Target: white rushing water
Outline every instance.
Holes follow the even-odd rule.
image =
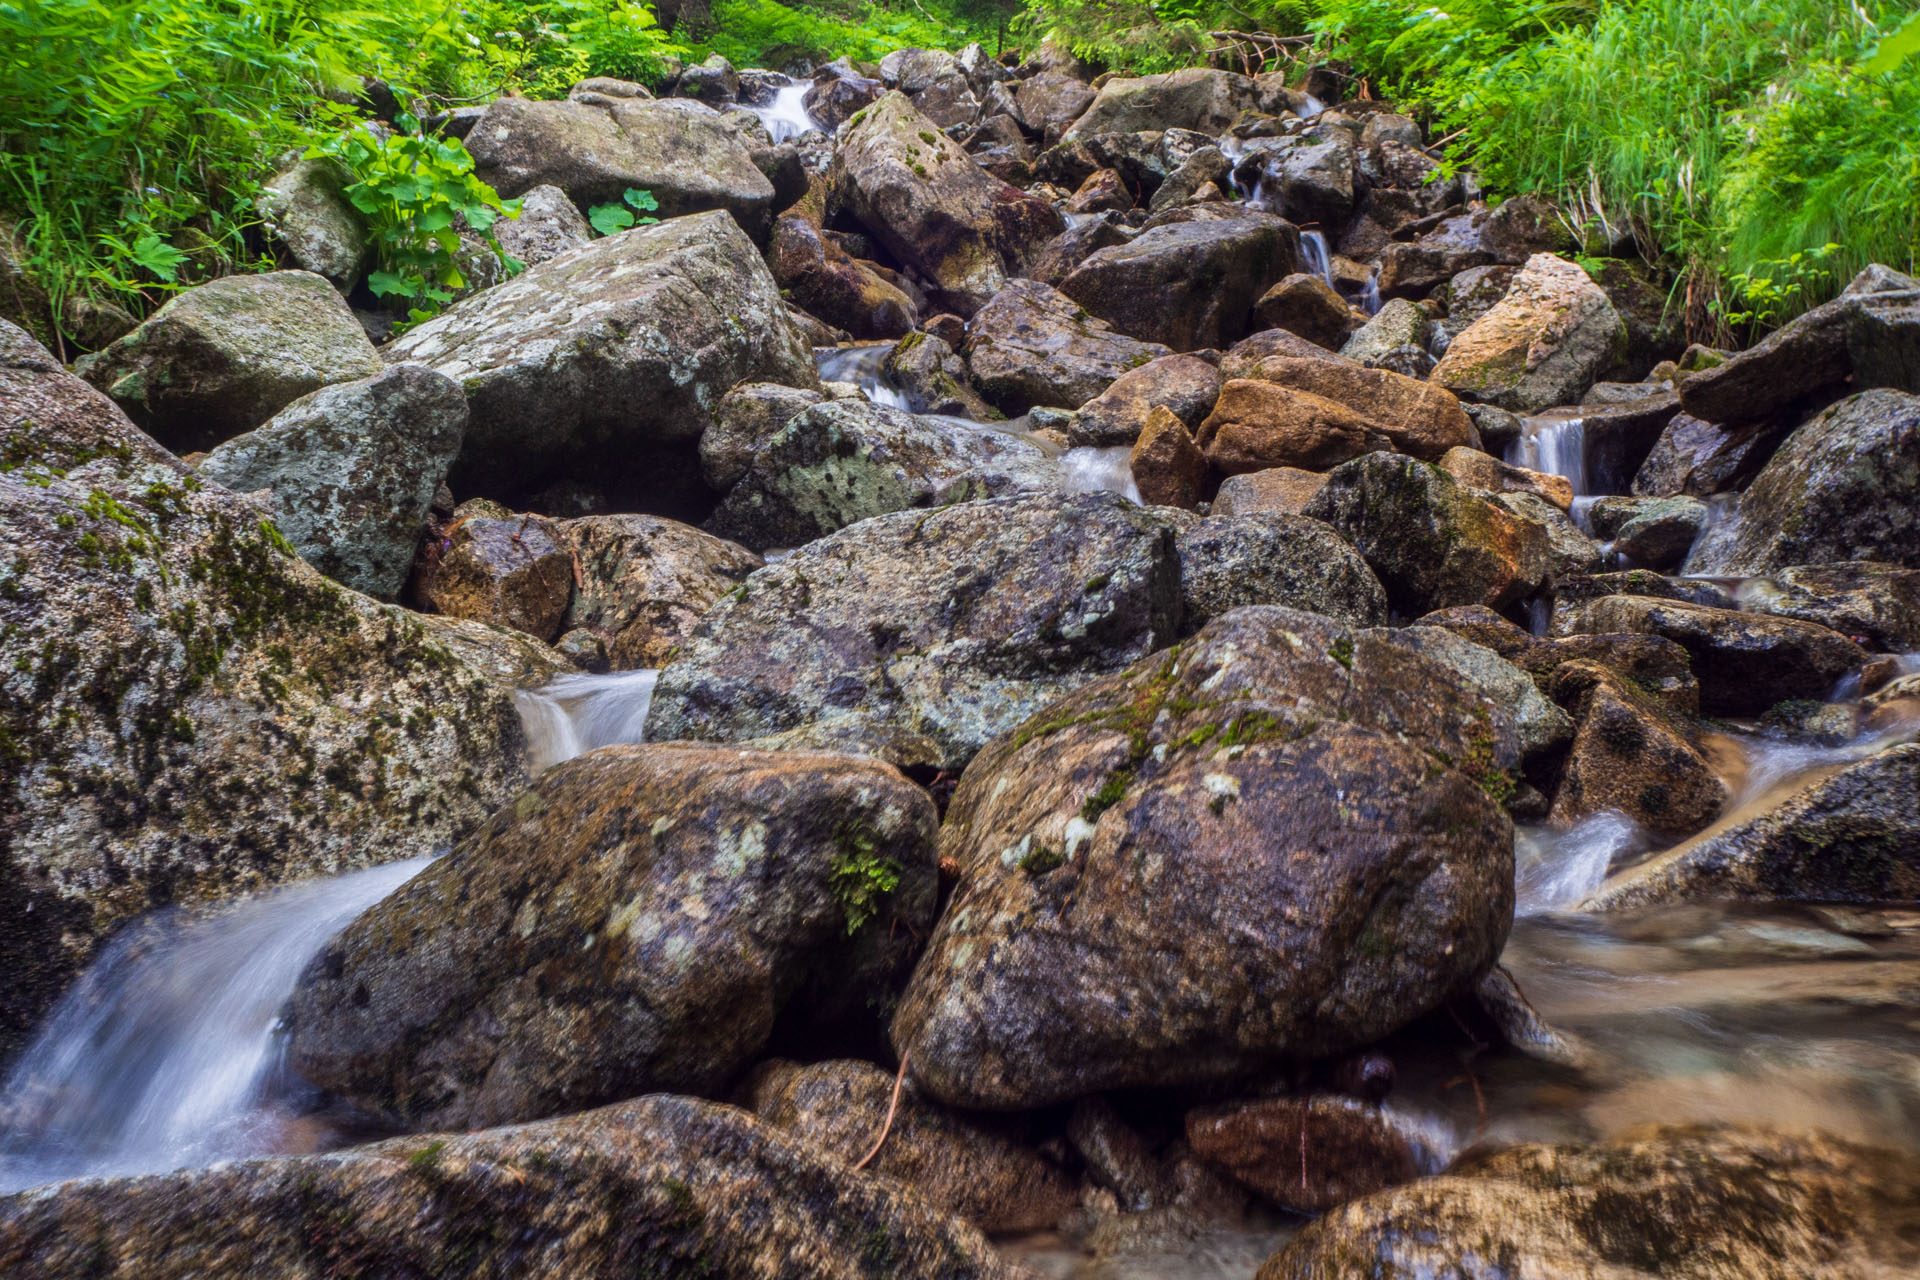
[[[301,972],[334,936],[367,909],[400,887],[431,860],[420,858],[273,890],[210,916],[171,910],[123,931],[61,1001],[0,1092],[0,1194],[67,1177],[148,1173],[286,1149],[286,1128],[307,1088],[287,1071],[277,1019]]]
[[[1586,445],[1583,419],[1577,410],[1552,410],[1525,418],[1523,432],[1509,448],[1506,462],[1533,470],[1568,478],[1576,497],[1591,495],[1586,462]]]
[[[885,376],[884,364],[896,345],[892,343],[879,343],[833,348],[817,348],[815,354],[817,371],[824,381],[854,383],[872,402],[910,412],[911,408],[906,395]]]
[[[1581,901],[1602,883],[1615,859],[1648,848],[1645,832],[1618,810],[1607,810],[1585,817],[1562,831],[1546,827],[1523,827],[1516,829],[1515,854],[1516,876],[1516,914],[1524,916],[1564,909]]]
[[[543,686],[515,691],[516,706],[528,736],[531,765],[536,773],[590,750],[607,745],[641,742],[658,669],[640,669],[603,675],[569,675],[559,677]]]
[[[1071,493],[1110,490],[1139,503],[1141,498],[1130,469],[1130,448],[1126,446],[1101,447],[1083,446],[1067,450],[1059,459],[1065,475],[1065,490]]]
[[[1336,287],[1333,273],[1330,249],[1323,233],[1318,231],[1305,231],[1300,234],[1304,271],[1318,275],[1331,287]]]
[[[804,98],[810,86],[805,82],[789,84],[778,89],[771,103],[764,106],[748,106],[748,110],[759,116],[776,145],[820,128],[805,109]]]

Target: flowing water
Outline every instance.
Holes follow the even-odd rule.
[[[1108,490],[1120,493],[1136,503],[1142,501],[1129,466],[1131,449],[1126,446],[1101,447],[1083,446],[1067,450],[1060,459],[1065,478],[1065,490],[1070,493]]]
[[[771,102],[763,106],[748,106],[748,110],[760,117],[776,145],[809,132],[818,131],[821,127],[805,109],[804,100],[810,84],[803,82],[789,84],[779,88]]]
[[[284,1065],[278,1014],[304,968],[336,933],[427,865],[424,857],[316,881],[288,885],[210,915],[171,910],[125,929],[62,1000],[0,1090],[0,1193],[69,1177],[147,1173],[340,1141],[309,1121],[316,1098]]]
[[[1331,254],[1324,233],[1317,231],[1305,231],[1301,233],[1302,265],[1306,272],[1320,276],[1329,287],[1336,287],[1332,269]]]
[[[515,692],[516,705],[528,737],[531,769],[537,773],[600,746],[642,742],[645,721],[659,670],[639,669],[602,675],[583,674],[559,676],[545,685]]]
[[[1587,472],[1583,418],[1577,408],[1549,410],[1524,419],[1522,433],[1509,448],[1506,461],[1510,464],[1569,479],[1576,497],[1592,496]]]
[[[854,383],[872,402],[910,412],[907,396],[885,375],[884,364],[896,344],[879,343],[815,349],[816,367],[823,381]]]

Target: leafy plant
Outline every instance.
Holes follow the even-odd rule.
[[[611,235],[637,225],[657,224],[658,219],[650,216],[636,216],[636,212],[649,213],[659,210],[658,200],[648,191],[628,187],[623,196],[624,203],[608,203],[592,206],[588,216],[589,223],[603,235]]]
[[[898,888],[901,868],[896,860],[880,853],[878,839],[869,827],[859,824],[841,833],[838,840],[839,848],[829,861],[829,889],[843,908],[849,934],[856,933],[876,916],[881,900]]]
[[[467,283],[457,261],[462,247],[458,226],[462,223],[477,235],[513,270],[520,266],[503,253],[491,229],[499,216],[518,217],[518,203],[503,202],[493,189],[473,175],[473,160],[459,141],[422,133],[415,118],[402,114],[391,132],[372,125],[357,127],[309,149],[309,157],[330,157],[345,165],[355,179],[342,192],[365,217],[378,267],[367,275],[368,286],[376,295],[408,303],[412,322],[426,318],[448,302]]]

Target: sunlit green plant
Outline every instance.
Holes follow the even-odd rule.
[[[656,224],[659,219],[649,216],[638,216],[658,211],[658,200],[648,191],[628,187],[623,195],[623,203],[610,202],[593,206],[589,211],[588,219],[591,225],[603,235],[611,235],[638,225]]]

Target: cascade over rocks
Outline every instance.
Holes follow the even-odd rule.
[[[134,330],[101,351],[76,361],[75,372],[108,394],[139,427],[178,453],[204,449],[259,426],[298,398],[327,385],[368,377],[381,371],[381,359],[343,299],[326,279],[306,271],[281,271],[255,275],[231,275],[180,292]]]
[[[465,139],[480,178],[495,187],[503,197],[515,197],[543,184],[558,187],[580,208],[619,201],[629,187],[652,192],[665,219],[717,209],[731,213],[748,233],[764,241],[774,213],[774,185],[759,170],[739,136],[711,110],[639,99],[608,99],[605,107],[507,96],[493,101]]]
[[[854,1280],[877,1272],[909,1280],[1013,1280],[1024,1273],[1001,1261],[982,1236],[891,1180],[850,1172],[841,1161],[735,1108],[666,1094],[554,1119],[475,1133],[405,1137],[325,1155],[252,1160],[143,1178],[72,1181],[51,1192],[0,1198],[0,1260],[17,1280],[60,1280],[81,1273],[132,1280],[181,1280],[243,1274],[435,1276],[452,1280],[509,1275],[548,1280],[649,1269],[660,1275],[782,1276],[802,1280]]]
[[[555,766],[469,840],[357,920],[310,965],[291,1001],[292,1061],[302,1076],[403,1128],[474,1127],[531,1119],[660,1089],[711,1093],[725,1088],[763,1048],[782,1014],[824,1027],[865,1016],[866,1002],[897,985],[934,910],[936,816],[928,795],[884,764],[852,757],[672,744],[604,747]]]
[[[967,323],[967,353],[973,381],[985,398],[1006,413],[1019,414],[1037,405],[1077,409],[1108,389],[1121,375],[1171,353],[1164,346],[1123,336],[1102,320],[1090,318],[1071,298],[1043,283],[1016,278],[994,295]]]
[[[1034,1107],[1110,1089],[1217,1081],[1287,1058],[1322,1056],[1376,1040],[1437,1004],[1490,966],[1505,939],[1513,905],[1511,823],[1488,792],[1444,758],[1493,780],[1495,730],[1478,698],[1446,668],[1396,644],[1391,632],[1356,633],[1320,616],[1270,607],[1234,610],[1179,646],[1067,695],[989,746],[967,770],[947,812],[940,852],[959,863],[961,880],[893,1020],[893,1041],[926,1091],[956,1106],[998,1110]]]
[[[819,386],[809,350],[781,303],[777,287],[755,248],[728,215],[712,211],[626,231],[538,265],[414,328],[386,348],[389,360],[425,363],[461,383],[471,409],[466,441],[448,482],[459,492],[504,495],[533,492],[553,480],[575,474],[640,485],[664,454],[690,457],[722,394],[739,382],[774,381],[806,389]]]
[[[801,412],[764,445],[707,523],[709,531],[761,550],[802,545],[865,519],[911,508],[933,508],[974,499],[1060,488],[1061,470],[1038,447],[1009,435],[863,401],[841,400],[815,405]]]
[[[1228,346],[1247,334],[1255,303],[1270,287],[1299,268],[1299,234],[1291,223],[1270,215],[1241,211],[1213,220],[1170,223],[1148,229],[1125,244],[1102,249],[1088,257],[1060,282],[1060,291],[1122,333],[1181,352]]]
[[[968,317],[1002,288],[1008,278],[1022,275],[1035,251],[1065,227],[1061,215],[1048,204],[985,173],[896,90],[856,114],[835,148],[830,178],[836,197],[899,262],[912,268],[932,284],[939,306]]]
[[[648,740],[740,741],[794,731],[805,741],[830,741],[901,763],[961,768],[976,751],[1064,690],[1125,665],[1170,642],[1177,633],[1180,591],[1173,516],[1139,508],[1113,493],[1021,496],[875,517],[813,542],[760,571],[707,614],[659,678],[647,724]]]
[[[9,655],[0,683],[0,933],[0,1058],[7,1055],[118,924],[159,905],[218,901],[294,878],[427,854],[466,833],[520,783],[521,730],[507,690],[440,641],[429,624],[337,586],[302,561],[249,501],[195,476],[19,330],[0,322],[0,514],[10,545],[0,572],[0,609]]]
[[[467,421],[466,399],[453,381],[420,365],[401,364],[366,379],[333,385],[299,399],[259,428],[216,447],[198,468],[200,476],[241,494],[270,489],[275,523],[303,558],[343,586],[391,600],[404,585],[433,496],[458,453]]]

